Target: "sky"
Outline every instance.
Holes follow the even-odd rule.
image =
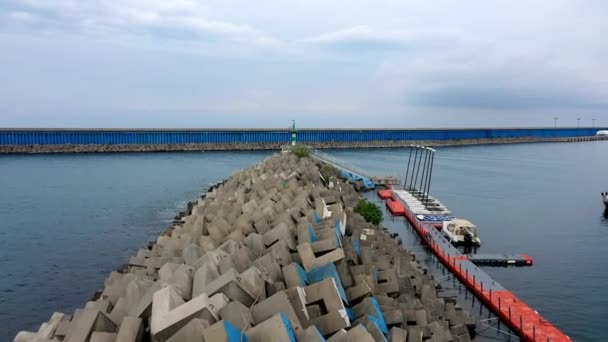
[[[398,0],[364,1],[290,0],[210,0],[1,0],[0,5],[0,127],[184,127],[234,128],[287,127],[295,119],[297,126],[314,128],[437,127],[563,126],[608,126],[608,2],[604,0],[506,0]]]

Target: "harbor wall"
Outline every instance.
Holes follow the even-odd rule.
[[[244,150],[277,149],[282,145],[290,143],[292,131],[288,129],[9,129],[0,129],[0,153],[46,153],[73,152],[124,152],[226,150]],[[525,128],[425,129],[297,129],[297,141],[319,148],[356,148],[379,147],[399,147],[422,143],[433,146],[551,141],[572,141],[572,138],[583,139],[594,137],[597,131],[603,128]]]

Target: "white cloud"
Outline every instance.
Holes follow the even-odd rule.
[[[9,14],[10,18],[17,21],[30,23],[35,22],[39,20],[38,16],[28,12],[22,11],[14,11]]]

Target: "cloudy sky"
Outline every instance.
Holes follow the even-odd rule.
[[[0,5],[0,127],[286,127],[295,119],[299,127],[451,127],[474,126],[552,126],[557,116],[559,126],[576,126],[578,116],[582,125],[608,125],[608,2],[604,0],[507,0],[421,0],[345,1],[211,0],[1,0]]]

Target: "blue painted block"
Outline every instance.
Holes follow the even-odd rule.
[[[354,238],[356,239],[353,239],[353,244],[356,254],[360,256],[361,253],[360,248],[360,242],[358,238]]]
[[[317,238],[315,234],[313,229],[312,224],[309,223],[308,226],[309,238],[311,242],[313,242],[317,241]],[[318,218],[316,211],[315,213],[315,222]]]
[[[303,268],[297,263],[296,262],[296,266],[297,272],[299,276],[301,285],[299,286],[304,287],[309,283],[308,280],[307,274]]]
[[[223,321],[224,323],[224,328],[229,342],[247,342],[247,338],[243,333],[242,335],[240,330],[239,330],[230,323],[227,321]]]
[[[295,334],[291,325],[288,318],[282,313],[280,313],[281,318],[283,322],[283,324],[289,336],[289,342],[296,342],[296,339]]]
[[[345,304],[346,303],[348,306],[348,301],[338,272],[336,266],[332,263],[330,263],[316,268],[307,273],[307,279],[310,285],[328,278],[333,278],[337,286],[339,294]]]
[[[388,329],[387,327],[378,303],[376,299],[373,296],[371,299],[374,309],[376,313],[375,315],[371,317],[374,321],[378,327],[384,334],[388,334]]]

